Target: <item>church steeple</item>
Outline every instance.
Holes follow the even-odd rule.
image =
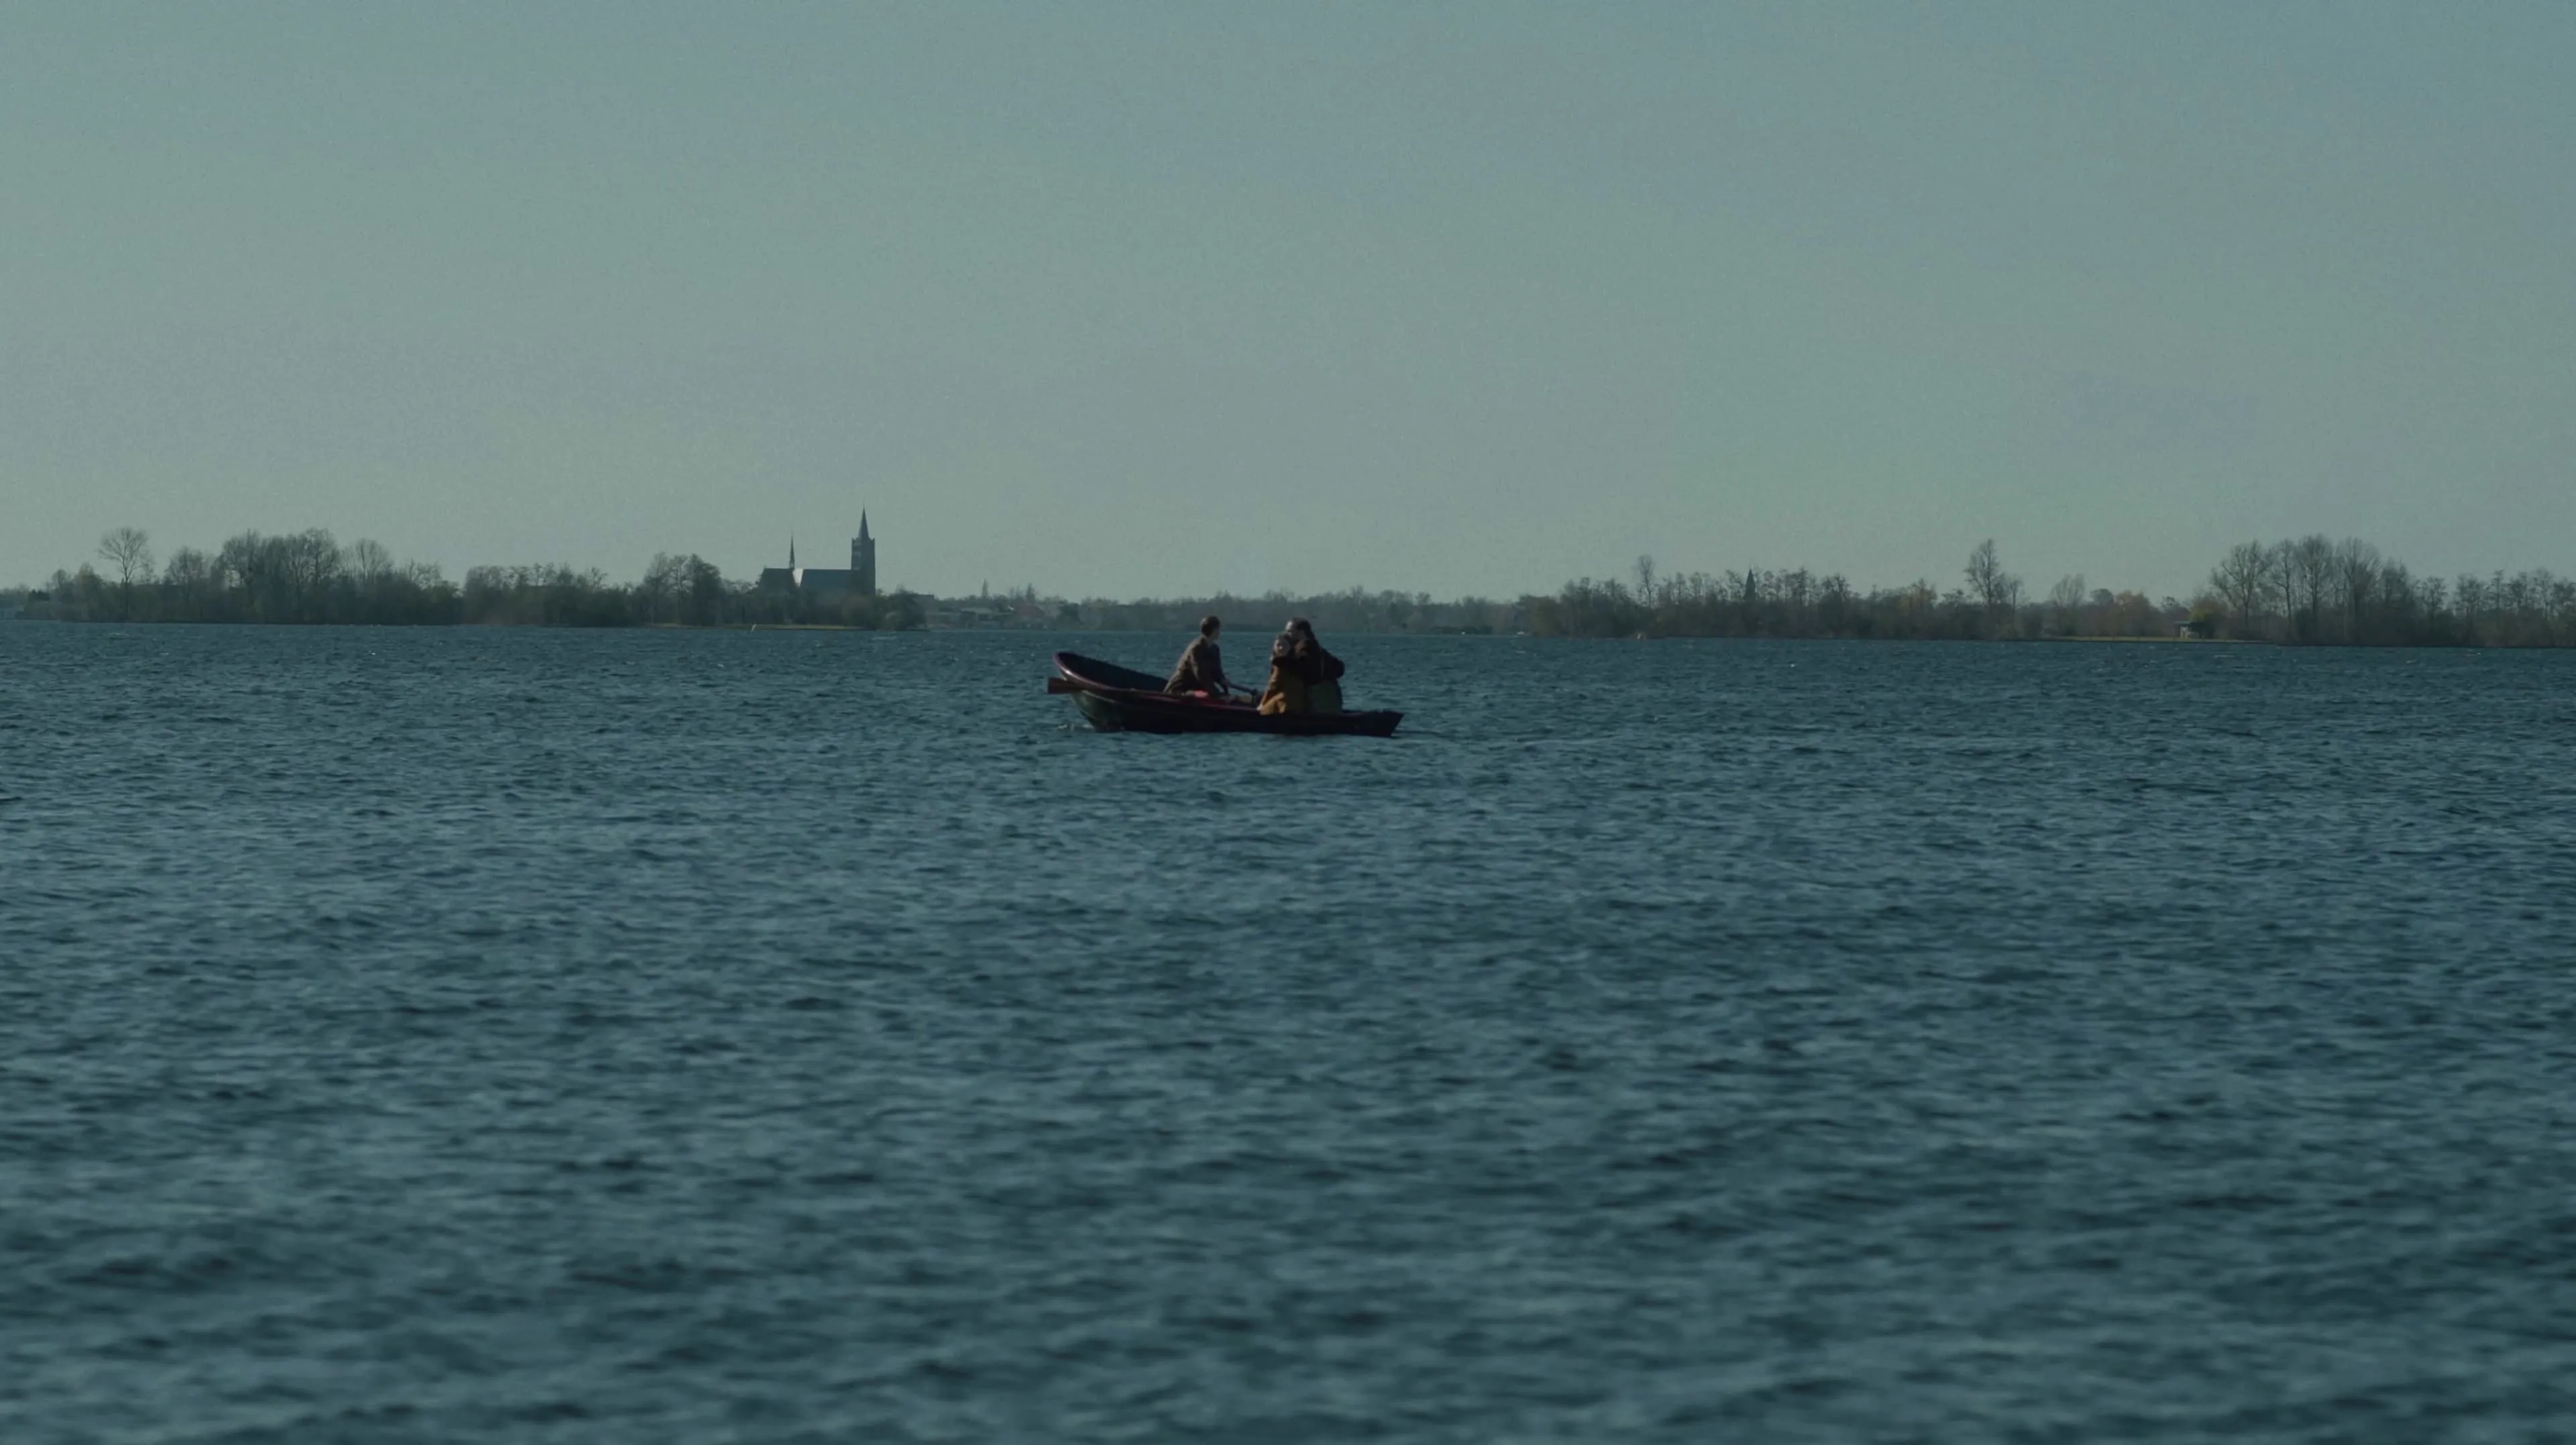
[[[870,531],[866,512],[863,507],[861,526],[851,545],[851,567],[855,591],[864,596],[877,595],[875,545]]]

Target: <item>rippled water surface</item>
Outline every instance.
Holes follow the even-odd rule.
[[[0,644],[0,1438],[159,1441],[2571,1439],[2576,1424],[2576,657],[2233,649],[1347,639],[1354,702],[1408,710],[1394,741],[1098,736],[1040,687],[1055,646],[1159,669],[1178,638],[69,628],[20,623]]]

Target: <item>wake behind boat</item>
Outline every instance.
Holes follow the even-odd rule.
[[[1252,703],[1208,696],[1165,693],[1163,679],[1078,654],[1059,652],[1052,656],[1057,676],[1048,680],[1048,692],[1070,696],[1081,713],[1097,730],[1160,733],[1232,732],[1307,735],[1391,736],[1404,714],[1394,711],[1263,714]]]

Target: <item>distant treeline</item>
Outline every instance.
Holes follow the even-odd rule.
[[[367,539],[343,546],[326,530],[276,535],[245,532],[210,553],[183,547],[157,565],[147,535],[122,527],[101,539],[103,570],[87,564],[55,576],[27,599],[22,615],[68,621],[295,624],[629,626],[837,625],[884,630],[923,626],[923,600],[910,594],[813,597],[730,580],[699,556],[658,555],[635,584],[615,582],[601,572],[559,565],[472,567],[459,585],[432,564],[397,564],[383,546]]]
[[[2542,572],[2423,578],[2366,542],[2315,537],[2233,547],[2191,600],[2089,588],[2082,576],[2066,576],[2035,600],[1988,540],[1972,551],[1959,586],[1858,590],[1841,576],[1798,569],[1664,575],[1641,557],[1630,580],[1577,579],[1554,593],[1504,601],[1358,589],[1320,595],[1069,601],[1030,588],[946,602],[902,591],[878,597],[806,594],[728,579],[700,556],[659,555],[632,585],[564,566],[473,567],[459,585],[428,564],[399,565],[372,540],[342,546],[325,530],[273,536],[244,532],[210,554],[185,547],[157,565],[146,534],[122,527],[102,538],[99,567],[86,564],[29,595],[22,614],[71,621],[118,621],[629,626],[836,625],[887,630],[933,625],[1186,632],[1214,613],[1239,634],[1275,631],[1289,616],[1305,616],[1326,633],[1516,633],[1577,637],[1744,637],[1963,640],[2201,636],[2309,645],[2576,646],[2576,582]]]
[[[2021,579],[2003,568],[1991,541],[1980,544],[1963,570],[1963,586],[1942,591],[1921,580],[1907,587],[1860,592],[1840,576],[1763,570],[1663,577],[1642,557],[1633,582],[1577,580],[1552,596],[1523,599],[1527,630],[1537,635],[1809,637],[1916,639],[2025,639],[2194,635],[2307,645],[2540,647],[2576,645],[2576,583],[2542,571],[2445,579],[2420,577],[2367,542],[2312,536],[2294,541],[2241,543],[2215,567],[2205,588],[2188,601],[2088,588],[2082,576],[2062,577],[2041,600],[2028,597]]]
[[[2043,635],[2042,619],[2026,616],[2019,579],[2002,570],[1990,541],[1971,555],[1967,587],[1941,591],[1922,580],[1901,588],[1860,591],[1841,575],[1751,568],[1729,573],[1659,574],[1651,557],[1638,559],[1633,581],[1579,579],[1552,596],[1526,599],[1528,631],[1543,636],[1866,638],[1916,640],[1970,640]],[[2092,635],[2172,634],[2171,603],[2155,604],[2139,594],[2101,592],[2078,597],[2078,613],[2064,620]]]
[[[2052,624],[2038,615],[2025,619],[2018,580],[2002,571],[1988,542],[1972,558],[1970,586],[1942,593],[1921,582],[1900,589],[1860,592],[1842,577],[1801,570],[1662,575],[1650,558],[1639,558],[1632,580],[1579,579],[1550,595],[1526,595],[1509,602],[1474,597],[1438,603],[1426,595],[1360,590],[1304,597],[1275,593],[1253,599],[1227,595],[1189,599],[1063,603],[1024,588],[1004,599],[1029,617],[1060,615],[1063,624],[1117,630],[1188,631],[1202,615],[1215,614],[1237,631],[1274,631],[1288,616],[1305,616],[1325,633],[1516,633],[1570,637],[1723,637],[1965,639],[2042,635]],[[2138,594],[2103,591],[2084,595],[2063,621],[2065,631],[2094,635],[2171,635],[2189,612],[2175,601],[2154,602]]]
[[[1223,594],[1201,598],[1124,601],[1090,599],[1077,603],[1053,603],[1022,589],[1041,613],[1053,612],[1061,624],[1104,630],[1174,632],[1194,631],[1202,617],[1215,614],[1235,633],[1276,632],[1290,617],[1304,617],[1325,633],[1407,633],[1486,634],[1526,630],[1520,604],[1471,597],[1441,603],[1423,594],[1357,589],[1302,597],[1276,591],[1255,598]]]
[[[2226,635],[2302,644],[2549,647],[2576,644],[2576,579],[2559,579],[2546,570],[2461,576],[2453,580],[2415,576],[2405,564],[2365,542],[2313,535],[2294,541],[2241,543],[2212,570],[2202,603]]]

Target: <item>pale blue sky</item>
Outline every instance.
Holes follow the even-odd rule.
[[[700,551],[733,574],[778,560],[792,529],[808,561],[830,556],[869,508],[889,580],[941,592],[1024,583],[1080,595],[1365,585],[1508,594],[1657,557],[1667,569],[1807,564],[1871,583],[1954,579],[1980,536],[2026,576],[2187,591],[2230,540],[2313,530],[2366,536],[2427,569],[2576,564],[2576,4],[1126,5],[82,3],[0,6],[0,577],[32,580],[129,522],[169,545],[315,524],[441,563],[562,560],[632,576],[655,550]]]

